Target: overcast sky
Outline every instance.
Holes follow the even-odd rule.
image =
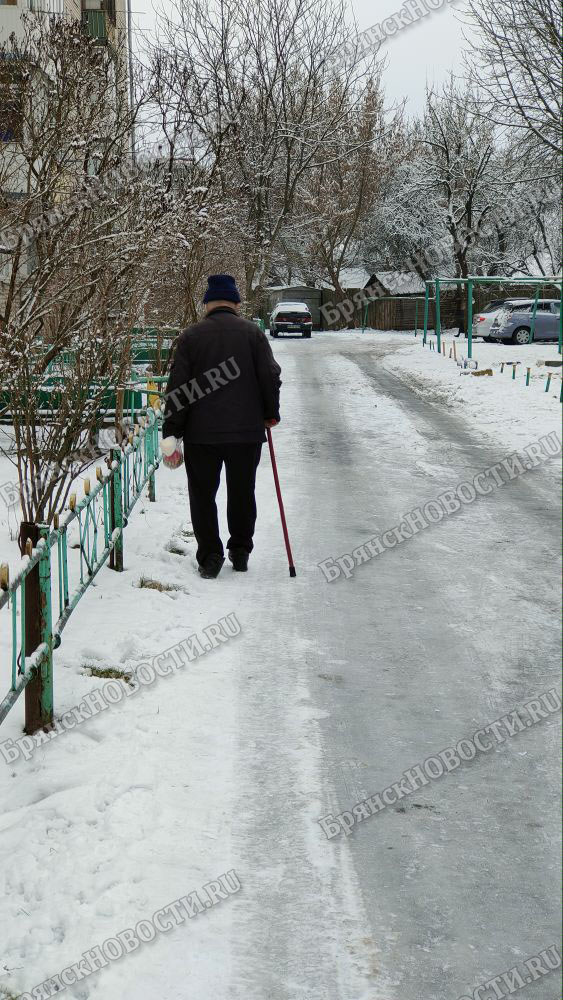
[[[426,82],[439,84],[451,69],[460,70],[463,43],[462,26],[456,17],[454,7],[446,2],[442,8],[427,15],[388,39],[382,51],[386,52],[388,65],[385,76],[385,88],[388,96],[392,101],[400,100],[405,96],[408,100],[408,112],[413,115],[423,108]],[[362,32],[400,9],[403,0],[349,0],[350,8]],[[143,34],[151,34],[154,26],[154,3],[160,8],[167,0],[131,0],[136,37],[139,41]]]
[[[455,7],[446,2],[442,8],[427,15],[388,39],[383,50],[387,56],[387,68],[385,76],[386,92],[393,99],[408,98],[408,111],[413,114],[423,108],[426,82],[439,84],[451,70],[461,71],[461,58],[463,43],[462,26],[455,15]],[[361,31],[381,21],[400,9],[402,0],[349,0]]]

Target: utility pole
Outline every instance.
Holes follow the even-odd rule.
[[[127,0],[127,36],[128,58],[129,91],[130,109],[132,114],[135,102],[135,92],[133,70],[132,26],[132,19],[131,0]],[[132,121],[131,130],[131,150],[133,167],[136,163],[136,148],[135,125]]]

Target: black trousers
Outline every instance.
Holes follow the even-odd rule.
[[[261,456],[262,443],[240,444],[195,444],[185,443],[185,455],[192,524],[198,547],[197,552],[198,563],[202,564],[208,556],[215,553],[225,555],[219,532],[216,497],[224,462],[226,470],[227,498],[227,518],[230,535],[226,548],[241,548],[250,553],[253,547],[253,540],[256,518],[255,486],[256,472]]]

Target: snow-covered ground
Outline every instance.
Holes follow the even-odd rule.
[[[463,415],[466,420],[492,440],[502,441],[509,447],[519,448],[553,430],[559,431],[561,426],[561,368],[546,367],[542,362],[561,360],[557,344],[546,342],[519,347],[506,344],[489,344],[477,339],[473,343],[473,360],[477,361],[479,371],[492,368],[493,376],[476,376],[464,374],[451,355],[454,343],[458,361],[467,356],[467,340],[444,334],[445,356],[430,348],[430,341],[436,347],[436,338],[432,335],[424,348],[421,335],[408,347],[385,360],[385,368],[408,381],[414,391]],[[547,376],[551,373],[550,390],[546,392]],[[526,387],[526,375],[530,366],[530,384]],[[514,361],[516,364],[516,378],[512,378]]]
[[[233,869],[241,882],[240,892],[66,990],[74,1000],[181,1000],[197,995],[220,1000],[453,1000],[556,941],[558,917],[557,717],[552,717],[415,795],[412,801],[365,822],[350,838],[325,839],[317,819],[344,810],[401,777],[403,771],[559,683],[557,459],[507,485],[359,570],[352,579],[328,584],[317,566],[394,525],[404,513],[559,425],[559,400],[502,376],[460,377],[453,361],[438,357],[408,335],[357,332],[272,343],[283,369],[283,421],[274,436],[298,576],[289,579],[267,453],[259,469],[257,546],[246,577],[226,567],[216,582],[196,576],[184,471],[158,470],[157,502],[140,501],[125,533],[125,573],[103,570],[74,613],[56,653],[55,700],[59,717],[105,681],[91,672],[127,673],[196,633],[210,647],[205,628],[235,614],[240,633],[10,766],[0,759],[2,868],[0,998],[10,1000],[80,960],[83,953]],[[0,560],[16,560],[15,515],[0,505]],[[16,739],[22,732],[23,697],[0,729],[0,740]],[[533,985],[533,1000],[554,1000],[556,972]],[[518,357],[553,356],[552,345]],[[7,689],[8,665],[3,662],[0,681]],[[1,462],[0,485],[12,474]],[[476,345],[479,364],[489,361]]]

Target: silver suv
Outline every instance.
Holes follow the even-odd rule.
[[[507,300],[492,324],[489,335],[491,340],[502,342],[508,341],[523,346],[531,341],[532,319],[534,299],[527,300]],[[534,328],[534,340],[550,340],[557,341],[559,337],[561,304],[559,299],[538,299]]]

